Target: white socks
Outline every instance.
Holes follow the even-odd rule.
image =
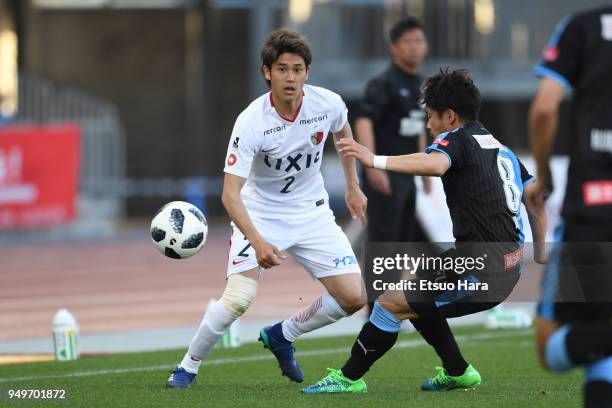
[[[201,361],[213,348],[226,331],[235,320],[230,313],[222,301],[217,301],[209,307],[206,311],[202,321],[190,345],[188,350],[180,364],[187,372],[197,374]],[[192,356],[199,359],[193,361]]]
[[[289,319],[282,322],[282,329],[283,335],[288,341],[293,342],[298,337],[303,334],[317,329],[332,323],[348,315],[338,304],[334,298],[329,293],[325,293],[306,308],[300,311]]]
[[[180,364],[187,372],[197,374],[202,359],[207,356],[235,319],[222,301],[217,301],[206,310],[204,317],[187,351]],[[338,304],[330,294],[325,293],[306,308],[300,311],[289,319],[282,322],[282,329],[283,335],[287,340],[292,342],[301,335],[332,323],[348,315]]]

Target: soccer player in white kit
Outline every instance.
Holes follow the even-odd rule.
[[[227,283],[222,298],[207,309],[187,352],[166,383],[169,388],[188,388],[193,384],[201,362],[233,322],[246,312],[254,298],[262,269],[277,266],[286,258],[282,251],[289,254],[326,288],[327,292],[294,316],[261,330],[260,341],[275,354],[283,375],[293,381],[303,382],[303,375],[294,357],[293,341],[301,335],[332,323],[361,309],[366,301],[359,267],[348,239],[337,224],[328,204],[328,197],[320,170],[324,146],[328,133],[332,133],[335,140],[353,137],[347,118],[347,109],[340,96],[324,88],[305,85],[312,57],[309,45],[304,37],[291,30],[281,29],[270,33],[261,52],[263,75],[271,91],[256,99],[238,116],[229,143],[224,170],[225,174],[222,201],[232,222],[232,235],[227,267]],[[367,199],[360,189],[353,158],[341,157],[346,183],[346,203],[353,218],[359,218],[364,222]]]

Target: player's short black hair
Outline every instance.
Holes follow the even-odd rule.
[[[424,25],[417,19],[413,17],[407,17],[394,24],[389,32],[389,39],[392,44],[396,42],[405,32],[410,31],[414,29],[419,29],[425,32]]]
[[[481,103],[481,97],[478,89],[468,74],[468,70],[455,70],[449,73],[449,68],[441,69],[438,74],[426,78],[423,89],[422,100],[426,106],[441,115],[449,109],[454,111],[465,121],[474,121],[478,119]]]
[[[267,37],[261,52],[262,65],[267,66],[270,70],[273,63],[284,53],[290,53],[295,54],[303,58],[306,68],[310,67],[312,60],[312,54],[310,46],[306,38],[295,31],[287,28],[281,28],[271,32]]]

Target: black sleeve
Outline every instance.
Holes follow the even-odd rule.
[[[584,44],[583,39],[583,30],[581,24],[582,19],[577,19],[573,17],[564,17],[558,24],[547,45],[542,54],[542,60],[535,70],[536,76],[541,77],[549,77],[558,81],[564,86],[568,88],[575,85],[579,75],[580,71],[581,52]]]
[[[367,83],[365,94],[360,106],[357,117],[366,117],[376,122],[381,116],[388,104],[389,98],[387,87],[383,78],[378,77],[371,80]]]
[[[433,151],[437,151],[446,155],[449,161],[450,168],[461,168],[465,166],[467,146],[465,146],[464,138],[456,131],[439,134],[430,146],[425,149],[425,153],[430,153]]]

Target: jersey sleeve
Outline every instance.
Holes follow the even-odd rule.
[[[449,133],[444,133],[435,138],[432,144],[425,149],[425,153],[430,153],[436,151],[445,154],[449,161],[449,168],[463,168],[466,157],[465,147],[461,137],[454,132]]]
[[[580,69],[579,64],[581,59],[580,55],[583,45],[583,33],[579,21],[572,17],[564,17],[558,24],[543,52],[541,62],[536,66],[535,71],[536,76],[540,78],[547,77],[554,79],[566,88],[569,88],[576,83]]]
[[[369,81],[367,85],[364,97],[359,106],[358,117],[366,117],[376,122],[382,115],[387,105],[388,105],[389,97],[384,81],[380,78],[376,78]]]
[[[347,122],[348,118],[348,110],[345,103],[339,95],[335,95],[336,97],[333,102],[334,106],[334,113],[335,111],[334,117],[331,122],[330,131],[334,133],[340,132]]]
[[[530,174],[518,157],[517,158],[517,162],[518,160],[521,176],[521,178],[523,186],[535,182],[535,177]]]
[[[255,155],[260,151],[256,137],[256,132],[251,128],[243,124],[239,118],[235,123],[229,143],[226,156],[224,172],[242,177],[247,178],[250,172]]]

